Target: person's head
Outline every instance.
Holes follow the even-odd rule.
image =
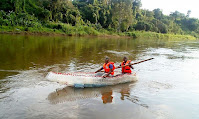
[[[127,60],[127,57],[124,57],[123,60],[125,62],[127,62],[128,58]]]
[[[105,63],[108,63],[109,62],[109,58],[107,56],[105,59]]]

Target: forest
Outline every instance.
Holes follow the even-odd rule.
[[[191,11],[189,10],[186,15],[177,11],[172,12],[170,15],[164,15],[161,9],[157,8],[152,11],[141,9],[142,4],[140,0],[0,0],[0,31],[8,30],[15,31],[44,31],[59,32],[64,33],[70,35],[97,35],[101,33],[104,34],[123,34],[132,35],[131,33],[138,31],[159,33],[166,34],[190,35],[195,37],[199,37],[199,20],[196,18],[190,18]]]

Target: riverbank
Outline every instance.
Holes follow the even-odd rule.
[[[3,34],[15,34],[34,35],[38,35],[57,36],[88,36],[107,37],[115,37],[122,38],[120,37],[137,38],[148,38],[167,39],[184,39],[195,40],[196,38],[196,37],[189,35],[170,34],[166,34],[151,32],[142,31],[138,31],[126,32],[116,33],[112,31],[108,31],[104,29],[101,29],[97,30],[92,27],[87,26],[83,26],[77,27],[66,24],[67,25],[61,26],[59,27],[61,28],[43,28],[45,27],[39,28],[26,27],[17,26],[13,27],[11,26],[0,26],[0,33]]]

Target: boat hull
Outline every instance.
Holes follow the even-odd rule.
[[[104,78],[100,76],[95,76],[95,74],[93,73],[85,73],[81,72],[69,73],[61,73],[49,72],[47,76],[46,77],[47,80],[51,81],[56,82],[77,88],[94,87],[101,87],[110,85],[114,85],[124,83],[135,81],[137,81],[137,78],[136,73],[119,75],[112,77],[108,77]]]

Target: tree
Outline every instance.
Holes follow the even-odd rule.
[[[194,18],[190,18],[188,19],[183,19],[181,22],[181,23],[184,28],[186,28],[191,31],[196,31],[199,27],[199,20]],[[183,29],[185,30],[187,29]]]
[[[10,11],[14,11],[14,1],[12,0],[1,0],[0,5],[0,10],[2,10],[6,12]]]
[[[143,30],[147,31],[151,30],[152,27],[149,23],[141,21],[137,23],[134,28],[136,29],[134,30]]]
[[[184,18],[185,18],[185,15],[184,14],[177,11],[173,12],[170,14],[170,18],[171,16],[175,21],[175,22],[179,21]]]
[[[155,9],[153,10],[154,14],[154,18],[159,19],[159,20],[163,18],[163,14],[161,10],[158,8],[159,9]]]
[[[187,13],[186,17],[190,17],[191,11],[192,10],[188,10]]]
[[[155,20],[152,20],[152,22],[155,26],[156,28],[157,26],[158,31],[156,32],[163,33],[167,33],[168,32],[168,28],[167,25],[164,24],[164,23],[157,19],[153,19]]]
[[[132,5],[133,12],[133,16],[136,17],[136,15],[139,11],[141,6],[142,6],[141,1],[142,0],[133,0]]]
[[[116,1],[111,1],[113,2],[112,5],[112,15],[113,27],[117,29],[117,31],[127,31],[129,27],[132,23],[132,17],[133,19],[132,12],[133,14],[132,7],[132,1],[130,0],[120,0]]]

